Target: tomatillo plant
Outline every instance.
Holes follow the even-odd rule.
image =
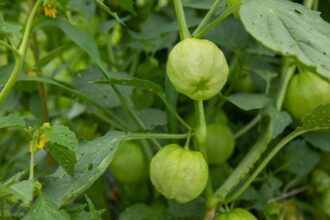
[[[155,0],[116,0],[110,1],[42,0],[12,1],[4,0],[0,5],[0,219],[145,219],[196,220],[310,219],[329,220],[329,149],[330,113],[330,15],[328,2],[315,0],[215,0],[211,1]]]

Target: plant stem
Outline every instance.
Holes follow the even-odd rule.
[[[234,134],[234,138],[237,139],[241,136],[247,132],[252,128],[260,121],[262,117],[261,118],[261,113],[258,114],[247,124],[237,132]]]
[[[182,41],[183,40],[186,38],[189,38],[191,36],[186,22],[183,8],[182,1],[183,0],[173,0],[175,12],[176,14],[179,26],[180,37]]]
[[[43,0],[37,0],[30,14],[29,15],[26,26],[21,44],[17,52],[21,55],[20,56],[16,56],[16,60],[15,65],[10,77],[6,83],[0,94],[0,103],[3,101],[8,94],[11,89],[14,85],[18,76],[20,73],[22,69],[23,59],[24,61],[25,53],[27,48],[27,44],[29,39],[29,35],[32,27],[32,22],[37,10],[40,5],[42,1]]]
[[[34,152],[30,152],[30,167],[29,180],[33,180],[34,176]]]
[[[199,32],[204,28],[205,28],[205,27],[210,19],[214,14],[219,6],[221,4],[222,0],[215,0],[211,7],[208,11],[204,18],[203,18],[201,22],[198,26],[193,33],[193,36],[195,36],[195,34]]]
[[[308,8],[311,9],[311,8],[313,4],[313,0],[304,0],[303,4]]]
[[[222,201],[222,203],[226,201],[225,199],[230,192],[244,177],[252,168],[252,167],[260,157],[261,155],[266,149],[272,137],[272,128],[271,123],[269,123],[266,129],[256,143],[251,149],[249,152],[239,164],[232,173],[220,187],[216,192],[216,196],[221,203]]]
[[[276,106],[277,110],[281,110],[282,106],[283,105],[287,89],[289,83],[291,78],[294,73],[296,69],[296,66],[292,60],[286,57],[284,57],[283,60],[283,64],[281,78],[281,88],[283,89],[279,89],[277,97]]]
[[[294,131],[288,135],[277,144],[266,157],[253,173],[253,174],[249,176],[249,177],[239,189],[240,190],[238,190],[226,200],[226,203],[230,202],[237,198],[252,182],[260,173],[266,166],[275,155],[289,142],[296,137],[306,132],[298,132]]]
[[[0,41],[0,45],[2,45],[7,48],[11,50],[13,53],[14,51],[14,53],[16,57],[19,56],[17,57],[21,56],[17,49],[12,46],[1,40]]]
[[[123,138],[126,140],[146,139],[181,139],[187,138],[189,135],[189,133],[185,134],[173,134],[155,133],[129,133],[129,136]]]
[[[241,6],[241,4],[240,4],[230,7],[225,11],[209,24],[203,29],[198,32],[196,32],[193,36],[193,37],[200,38],[202,37],[213,28],[221,21],[228,16],[234,12],[237,8]]]
[[[207,131],[205,118],[203,102],[202,100],[198,100],[200,101],[195,101],[195,116],[197,120],[195,131],[195,135],[199,150],[204,156],[206,159],[205,139],[206,141]]]

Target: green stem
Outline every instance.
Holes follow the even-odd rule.
[[[247,132],[256,125],[260,121],[262,117],[261,118],[261,113],[260,113],[257,115],[247,124],[237,132],[234,134],[234,138],[237,139],[241,136]]]
[[[6,83],[0,94],[0,103],[3,101],[8,94],[11,89],[14,85],[18,76],[20,73],[22,69],[23,59],[24,61],[25,53],[27,48],[27,44],[29,39],[29,35],[32,27],[32,22],[37,10],[40,5],[42,1],[43,0],[37,0],[30,14],[29,15],[26,26],[21,44],[17,52],[21,55],[19,57],[17,54],[15,65],[10,77]]]
[[[181,39],[182,40],[191,36],[186,22],[183,8],[182,1],[183,0],[173,0],[175,12],[176,14],[179,26],[180,37]]]
[[[310,10],[313,5],[313,0],[304,0],[303,4],[308,8],[309,8]]]
[[[195,34],[199,32],[206,27],[207,24],[210,19],[214,14],[218,8],[222,1],[223,0],[215,0],[211,7],[207,13],[193,33],[193,36],[195,36]]]
[[[155,133],[128,133],[130,134],[126,137],[124,137],[125,140],[129,140],[144,139],[183,139],[188,137],[189,135],[189,133],[185,134],[173,134]]]
[[[266,149],[272,137],[272,127],[270,122],[267,126],[267,128],[263,133],[256,143],[251,149],[249,152],[239,164],[232,173],[221,186],[216,192],[216,196],[220,202],[224,202],[226,197],[230,192],[244,177],[252,168],[252,167],[260,157],[261,155]]]
[[[199,150],[205,157],[206,159],[206,153],[205,144],[207,133],[206,123],[205,118],[203,102],[202,100],[198,100],[200,101],[195,101],[195,116],[197,120],[197,125],[195,129],[195,135]]]
[[[256,143],[245,157],[236,168],[232,174],[226,180],[222,186],[216,191],[216,196],[220,202],[225,202],[227,196],[231,191],[245,176],[249,172],[260,157],[261,155],[267,148],[272,139],[272,133],[273,135],[272,126],[271,120],[268,124],[266,129]],[[278,90],[279,91],[276,102],[276,106],[279,111],[282,108],[283,102],[289,81],[291,77],[295,70],[295,66],[292,66],[292,64],[288,58],[284,58],[283,66],[283,70],[281,74],[281,79],[280,84]]]
[[[283,105],[287,89],[289,83],[291,78],[294,73],[296,69],[296,66],[294,62],[290,59],[285,57],[283,61],[283,65],[281,77],[280,81],[282,86],[281,85],[282,90],[281,88],[278,92],[276,104],[276,108],[280,111]]]
[[[11,50],[13,53],[14,51],[15,56],[17,57],[21,56],[21,55],[17,49],[12,46],[8,44],[3,41],[0,40],[0,45],[2,45],[7,48]]]
[[[305,132],[298,132],[294,131],[281,140],[270,152],[262,162],[253,173],[253,174],[249,176],[249,177],[239,189],[232,195],[227,199],[226,198],[226,203],[228,203],[236,199],[253,181],[267,165],[276,154],[289,142],[293,139]]]
[[[30,167],[29,180],[33,180],[34,176],[34,152],[31,152],[30,155]]]
[[[213,28],[220,22],[225,18],[234,12],[237,8],[241,6],[241,4],[240,4],[230,7],[209,24],[203,29],[198,32],[196,32],[192,37],[201,38],[208,32]]]

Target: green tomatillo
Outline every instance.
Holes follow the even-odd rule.
[[[286,97],[286,106],[289,112],[295,117],[299,119],[303,118],[306,114],[311,112],[317,107],[322,104],[330,103],[330,83],[316,74],[306,71],[297,74],[292,77],[290,82],[288,86]]]
[[[211,124],[207,126],[206,148],[208,161],[209,164],[220,164],[226,161],[232,154],[234,150],[234,137],[230,129],[226,125],[222,124]]]
[[[150,165],[150,175],[151,181],[155,188],[162,194],[169,199],[173,199],[180,203],[185,203],[194,199],[200,195],[206,186],[208,179],[208,167],[203,155],[199,152],[183,148],[176,144],[170,144],[161,149],[153,158]]]
[[[222,51],[212,42],[207,40],[191,38],[187,38],[174,46],[169,55],[167,66],[167,74],[170,80],[176,89],[178,91],[184,94],[194,100],[205,100],[210,98],[220,92],[226,82],[228,74],[228,65],[225,57]]]
[[[142,147],[142,146],[134,142],[128,141],[122,141],[118,147],[117,151],[113,160],[110,165],[111,170],[116,180],[121,183],[127,183],[129,184],[141,182],[146,180],[148,175],[148,168],[147,164]]]
[[[232,211],[220,214],[216,219],[217,220],[257,220],[257,218],[252,214],[248,211],[244,209],[240,208],[237,208],[233,210]]]

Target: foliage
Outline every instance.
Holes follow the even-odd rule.
[[[16,1],[3,0],[0,6],[0,219],[165,219],[236,219],[239,215],[252,219],[329,219],[330,177],[329,157],[330,105],[329,101],[330,81],[330,2],[315,0],[172,0],[40,0]],[[176,147],[167,152],[168,146]],[[121,147],[127,142],[127,150]]]

